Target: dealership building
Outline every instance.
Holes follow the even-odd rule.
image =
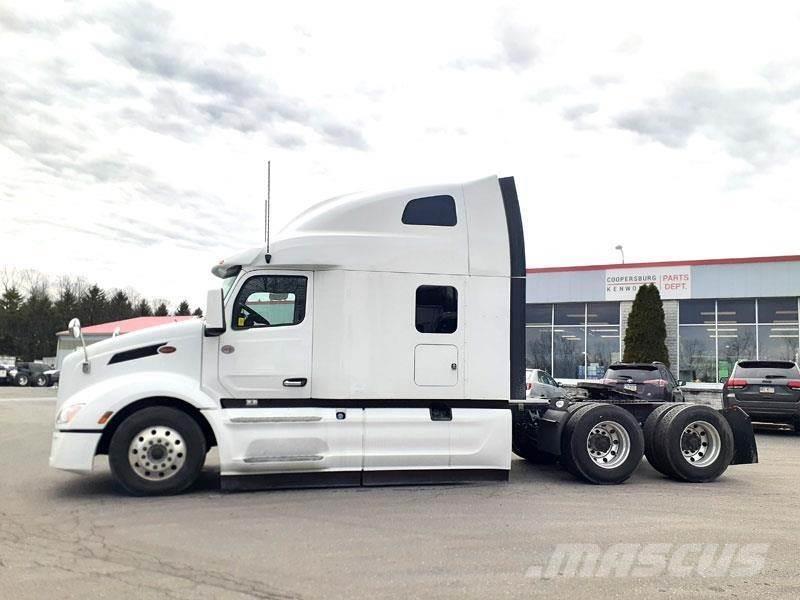
[[[763,359],[798,360],[800,283],[800,256],[678,261],[527,269],[526,353],[527,367],[545,369],[559,379],[601,379],[608,364],[621,360],[626,323],[636,292],[641,285],[651,283],[658,287],[663,301],[671,368],[677,378],[690,382],[715,382],[728,377],[735,362],[740,359]]]

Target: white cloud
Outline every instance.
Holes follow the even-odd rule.
[[[266,159],[273,160],[273,221],[277,228],[309,203],[348,191],[417,182],[479,177],[492,172],[515,175],[523,206],[530,266],[615,261],[614,244],[624,243],[629,260],[797,253],[793,236],[757,235],[796,206],[800,153],[798,12],[793,4],[735,7],[727,3],[674,3],[655,11],[652,5],[586,3],[475,5],[456,3],[349,4],[149,3],[35,4],[18,1],[0,7],[0,251],[0,263],[83,275],[107,286],[133,286],[145,294],[202,301],[209,266],[228,253],[261,241]]]

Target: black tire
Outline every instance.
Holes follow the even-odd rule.
[[[730,464],[734,454],[734,439],[732,431],[726,419],[717,411],[707,406],[688,404],[684,404],[673,410],[668,412],[657,426],[653,440],[655,459],[665,466],[668,476],[676,480],[694,483],[701,483],[713,481],[723,474]],[[698,423],[707,423],[717,434],[718,440],[714,441],[709,439],[708,434],[686,433],[692,425]],[[706,464],[701,464],[710,458],[703,453],[703,439],[709,440],[705,442],[706,453],[712,449],[714,443],[719,443],[719,450],[715,458]],[[685,452],[695,451],[701,453],[693,456],[698,462],[694,464],[684,456]],[[693,439],[700,446],[693,447]]]
[[[622,483],[627,480],[639,465],[644,453],[644,438],[642,429],[634,416],[620,407],[611,404],[594,403],[575,412],[567,424],[563,440],[565,444],[562,461],[573,474],[589,483],[605,485]],[[589,446],[590,440],[606,440],[607,446],[594,450],[598,456],[591,455]],[[627,447],[627,453],[618,455],[614,450]]]
[[[206,444],[204,435],[199,425],[192,417],[181,411],[173,408],[156,406],[142,409],[127,417],[119,426],[112,436],[108,453],[110,469],[116,483],[127,493],[135,496],[168,495],[181,493],[195,482],[204,464],[206,455]],[[169,428],[183,439],[182,450],[175,446],[176,456],[181,456],[183,462],[174,472],[164,471],[165,476],[163,480],[148,479],[137,473],[129,460],[129,452],[136,436],[151,427],[156,428]]]
[[[559,461],[564,468],[575,476],[580,478],[581,475],[571,456],[570,445],[574,424],[581,414],[592,407],[598,405],[598,403],[592,402],[582,402],[569,406],[568,411],[569,415],[562,432],[561,443],[561,453],[559,457]]]
[[[668,465],[656,452],[657,443],[655,439],[655,434],[658,426],[666,415],[673,410],[684,405],[680,403],[667,403],[659,406],[649,415],[645,422],[643,429],[645,448],[645,456],[649,464],[656,470],[665,475],[670,477],[674,476]]]
[[[42,373],[34,376],[32,380],[32,385],[36,387],[45,387],[48,383],[48,379],[46,375]]]
[[[29,385],[30,379],[28,375],[23,373],[19,373],[15,376],[14,381],[15,385],[21,387],[25,387]]]

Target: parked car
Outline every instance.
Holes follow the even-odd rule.
[[[0,385],[5,384],[13,384],[13,375],[11,375],[11,371],[15,371],[15,366],[12,364],[0,363]],[[15,372],[14,375],[17,373]]]
[[[788,361],[744,360],[736,363],[729,379],[723,383],[723,403],[725,407],[738,406],[750,416],[751,420],[774,423],[785,423],[794,426],[796,432],[800,433],[800,370],[795,362]]]
[[[5,370],[5,378],[7,383],[23,387],[27,386],[42,387],[51,386],[58,382],[60,374],[58,370],[52,369],[51,366],[43,363],[27,362],[20,362],[12,367],[0,368],[0,376]]]
[[[543,370],[537,369],[526,369],[526,394],[528,398],[559,398],[565,396],[564,392],[559,383],[554,380],[550,374]]]
[[[659,361],[650,363],[614,363],[609,366],[603,378],[596,382],[581,382],[577,387],[587,390],[591,399],[632,399],[657,402],[684,402],[684,396],[681,387],[685,382],[676,380],[667,366]]]

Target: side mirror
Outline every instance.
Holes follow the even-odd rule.
[[[723,384],[727,382],[728,378],[724,377],[720,377],[722,378],[719,378],[719,383],[723,383]]]
[[[224,300],[223,293],[221,288],[216,288],[208,291],[205,315],[205,335],[209,337],[218,336],[225,332],[226,328],[224,316]]]
[[[81,335],[81,324],[79,318],[73,318],[69,321],[68,328],[71,333],[72,337],[76,339],[80,339]]]
[[[677,383],[678,387],[682,387],[686,385],[686,381],[684,380],[678,380]]]

